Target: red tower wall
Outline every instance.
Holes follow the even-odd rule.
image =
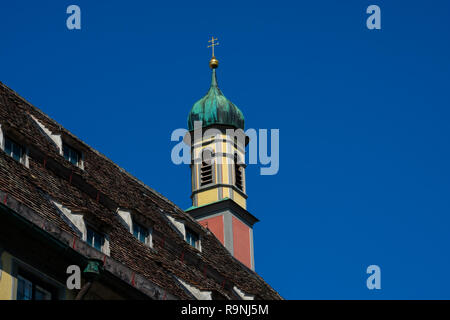
[[[199,221],[200,224],[205,227],[209,229],[219,240],[223,245],[224,243],[224,224],[223,215],[222,215],[214,217],[210,218],[209,218]]]
[[[250,228],[245,224],[238,219],[234,217],[232,218],[233,230],[233,241],[234,257],[251,269],[252,268],[251,263],[250,235]]]

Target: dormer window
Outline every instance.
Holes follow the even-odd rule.
[[[170,214],[166,213],[167,218],[172,222],[174,228],[179,232],[186,242],[200,251],[202,250],[201,247],[201,240],[199,234],[194,231],[185,225],[185,221],[180,220],[173,218]]]
[[[199,235],[188,228],[186,228],[186,242],[187,242],[192,246],[198,249],[199,249]]]
[[[140,224],[133,220],[133,227],[132,225],[133,231],[133,235],[140,241],[145,244],[149,244],[149,229]]]
[[[81,164],[81,153],[64,143],[63,144],[63,155],[66,160],[70,162],[74,165],[76,166],[80,166]]]
[[[143,217],[136,213],[132,213],[130,210],[117,208],[117,211],[119,220],[128,231],[137,239],[144,244],[150,247],[153,247],[152,238],[152,226],[151,228],[152,223]]]
[[[19,144],[7,137],[5,137],[5,142],[4,151],[10,156],[17,161],[21,163],[24,163],[25,151],[25,149]]]
[[[91,246],[100,251],[103,251],[103,249],[105,242],[105,236],[91,228],[92,227],[87,226],[86,231],[86,242]]]

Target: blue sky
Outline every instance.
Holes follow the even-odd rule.
[[[247,170],[248,210],[262,221],[254,228],[256,269],[284,298],[292,299],[450,299],[450,239],[450,156],[449,147],[450,3],[446,1],[238,1],[52,1],[6,1],[0,4],[0,80],[82,139],[184,209],[190,206],[190,173],[187,165],[176,166],[171,161],[171,131],[185,127],[189,110],[207,91],[210,81],[208,39],[212,34],[220,39],[216,54],[220,62],[218,81],[223,93],[244,112],[247,128],[278,128],[280,132],[280,172],[274,176],[259,176],[259,166],[250,165]],[[66,27],[66,7],[71,4],[80,5],[82,12],[82,31],[69,31]],[[372,264],[381,266],[381,291],[366,289],[366,267]],[[365,9],[373,3],[381,7],[381,30],[367,30]]]

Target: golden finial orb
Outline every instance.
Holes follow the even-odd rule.
[[[219,66],[219,62],[215,57],[214,52],[215,46],[219,45],[219,43],[215,41],[219,40],[218,39],[213,37],[211,37],[211,40],[207,41],[211,44],[207,46],[209,47],[207,48],[212,48],[212,57],[209,63],[209,65],[211,69],[215,69]]]
[[[210,61],[209,64],[209,65],[211,69],[215,69],[218,68],[219,64],[219,61],[213,56]]]

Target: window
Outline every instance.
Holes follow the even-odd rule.
[[[17,300],[32,300],[33,285],[32,282],[26,279],[21,276],[18,276],[18,283],[17,296]]]
[[[199,248],[199,238],[198,234],[197,234],[191,230],[187,228],[186,229],[186,241],[192,246],[196,248]]]
[[[23,161],[24,152],[24,148],[20,145],[12,140],[6,137],[5,138],[5,146],[4,150],[6,153],[17,161],[22,163]]]
[[[213,162],[214,164],[213,157],[213,152],[210,148],[206,148],[201,152],[202,158],[202,160],[200,168],[200,187],[208,185],[213,183],[213,169],[214,171]]]
[[[239,164],[238,162],[238,158],[236,155],[234,159],[235,163],[234,165],[235,171],[235,184],[238,189],[243,190],[243,168],[242,164]]]
[[[210,162],[209,164],[205,161],[203,161],[201,165],[201,175],[200,180],[201,178],[200,185],[203,186],[213,183],[212,172],[212,165]]]
[[[133,222],[133,235],[140,241],[145,244],[148,244],[149,230],[140,224],[134,221]]]
[[[66,144],[63,144],[63,154],[65,159],[70,162],[74,165],[79,166],[81,159],[81,154],[77,151]]]
[[[102,251],[103,246],[105,242],[105,237],[101,234],[100,233],[93,230],[92,228],[88,227],[87,226],[87,231],[86,242],[91,246],[95,248],[100,251]]]
[[[235,171],[236,183],[236,187],[240,189],[241,190],[243,190],[243,183],[242,170],[242,166],[239,165],[235,165]]]
[[[17,300],[52,300],[52,293],[38,285],[36,280],[29,280],[33,278],[28,276],[23,276],[19,274],[17,278],[18,279],[17,296]]]

